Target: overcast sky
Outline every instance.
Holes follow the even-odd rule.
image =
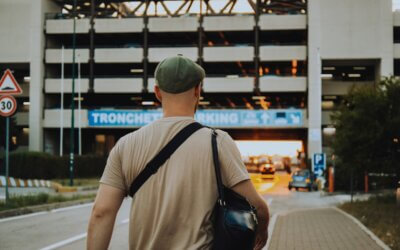
[[[394,11],[395,9],[400,10],[400,0],[393,0],[393,7]]]

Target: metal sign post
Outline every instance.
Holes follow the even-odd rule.
[[[70,160],[69,164],[70,176],[70,186],[73,186],[74,172],[74,148],[75,144],[74,135],[75,123],[74,119],[75,105],[75,99],[74,101],[75,93],[75,61],[76,39],[76,19],[77,17],[76,12],[77,4],[77,0],[74,0],[73,5],[73,28],[72,47],[73,45],[72,54],[72,83],[71,104],[71,119],[70,140]]]
[[[9,175],[9,133],[10,127],[9,123],[10,118],[15,112],[17,108],[17,103],[15,99],[12,95],[18,95],[23,93],[22,89],[17,82],[14,77],[11,70],[7,69],[0,80],[0,116],[6,117],[6,132],[5,141],[6,139],[5,148],[5,175],[6,181],[5,179],[6,184],[5,188],[6,198],[6,204],[8,203],[9,199],[8,181]]]
[[[0,115],[6,117],[6,121],[5,150],[5,173],[6,183],[5,188],[6,200],[6,204],[8,203],[9,199],[8,181],[9,175],[9,122],[10,116],[14,114],[16,110],[17,106],[17,103],[14,97],[10,96],[3,96],[1,97],[0,98]]]
[[[6,204],[8,203],[9,199],[8,181],[9,175],[9,117],[6,117],[6,134],[5,155],[5,173],[6,183],[5,190],[6,200]]]

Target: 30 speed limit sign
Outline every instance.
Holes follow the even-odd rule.
[[[12,96],[8,96],[1,96],[0,99],[0,115],[6,117],[12,116],[15,112],[17,108],[17,103],[14,97]]]

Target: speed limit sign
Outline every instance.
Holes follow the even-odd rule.
[[[17,103],[14,97],[12,96],[8,96],[1,96],[0,99],[0,115],[6,117],[8,117],[14,114],[17,108]]]

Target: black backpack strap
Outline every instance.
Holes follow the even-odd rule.
[[[129,194],[132,198],[134,195],[140,188],[151,176],[157,172],[157,171],[176,150],[181,144],[195,132],[204,127],[200,123],[195,122],[188,125],[176,134],[174,138],[149,162],[147,164],[145,168],[138,175],[130,186]]]
[[[218,193],[218,202],[219,202],[221,206],[225,203],[225,199],[223,190],[224,188],[222,180],[219,157],[218,151],[217,140],[217,135],[218,135],[215,129],[212,129],[212,148],[214,167],[216,176]]]

